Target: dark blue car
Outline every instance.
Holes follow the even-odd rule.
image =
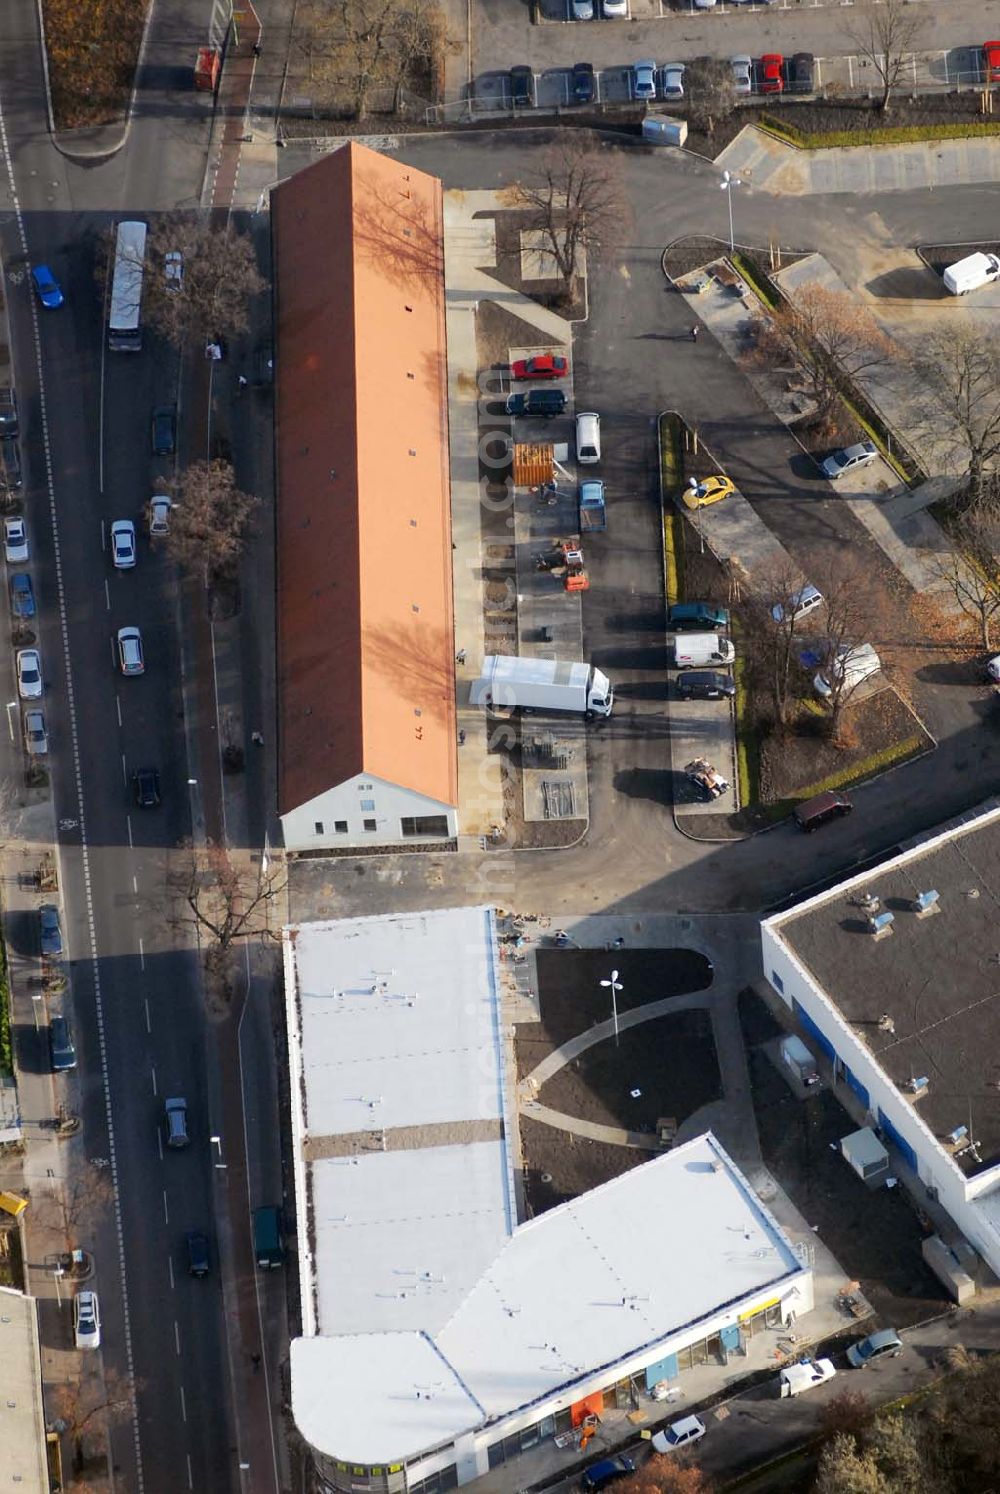
[[[14,617],[21,619],[29,619],[35,616],[36,609],[32,583],[29,574],[22,572],[12,574],[10,581],[10,588],[11,610]]]

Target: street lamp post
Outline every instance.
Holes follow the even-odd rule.
[[[733,176],[730,171],[726,170],[723,173],[723,179],[720,183],[720,189],[727,193],[727,198],[729,225],[729,242],[731,256],[735,251],[732,200],[732,188],[742,185],[741,179]]]
[[[616,969],[611,972],[611,978],[600,982],[602,987],[610,989],[612,1001],[614,1030],[616,1046],[618,1045],[619,1032],[617,1006],[617,993],[624,989],[618,978],[620,972]]]

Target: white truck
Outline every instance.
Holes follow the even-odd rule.
[[[614,693],[610,682],[604,674],[587,663],[515,656],[487,656],[483,661],[480,676],[471,686],[470,703],[492,709],[520,708],[529,710],[577,712],[590,719],[596,716],[611,717],[614,703]]]
[[[729,665],[734,662],[735,652],[732,642],[716,633],[691,633],[677,636],[674,643],[674,660],[676,669],[710,668],[721,665]]]
[[[968,256],[946,268],[943,275],[943,282],[947,290],[953,295],[960,296],[977,289],[1000,278],[1000,257],[992,254],[977,252]]]

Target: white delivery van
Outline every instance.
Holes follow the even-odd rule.
[[[795,1396],[827,1381],[835,1376],[836,1370],[831,1360],[827,1359],[805,1360],[787,1366],[781,1370],[779,1378],[779,1396],[784,1397]]]
[[[732,642],[716,633],[691,633],[676,636],[674,644],[675,667],[679,669],[707,668],[713,666],[733,664],[735,652]]]
[[[814,690],[821,696],[828,699],[843,680],[841,691],[842,698],[846,698],[866,679],[878,673],[881,668],[879,656],[871,644],[854,645],[842,645],[837,654],[813,679]]]
[[[580,464],[597,464],[601,458],[600,417],[596,412],[580,412],[576,418],[576,439],[577,459]]]
[[[1000,256],[978,252],[965,257],[944,270],[943,281],[946,289],[952,294],[958,296],[966,294],[1000,278]]]

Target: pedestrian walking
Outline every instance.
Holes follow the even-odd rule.
[[[257,42],[253,44],[252,51],[253,58],[259,58],[261,55],[261,44]]]
[[[693,342],[697,341],[699,333],[699,326],[693,325],[690,331],[690,337]]]
[[[259,747],[263,747],[264,743],[264,739],[262,733],[256,730],[251,733],[251,740],[252,744]]]
[[[466,737],[466,733],[464,729],[461,729],[458,734],[458,741],[460,746],[465,744]]]
[[[241,392],[247,387],[248,383],[247,377],[242,374],[238,375],[238,386]]]
[[[461,666],[465,665],[467,656],[467,652],[465,648],[460,648],[456,654],[456,663]]]

